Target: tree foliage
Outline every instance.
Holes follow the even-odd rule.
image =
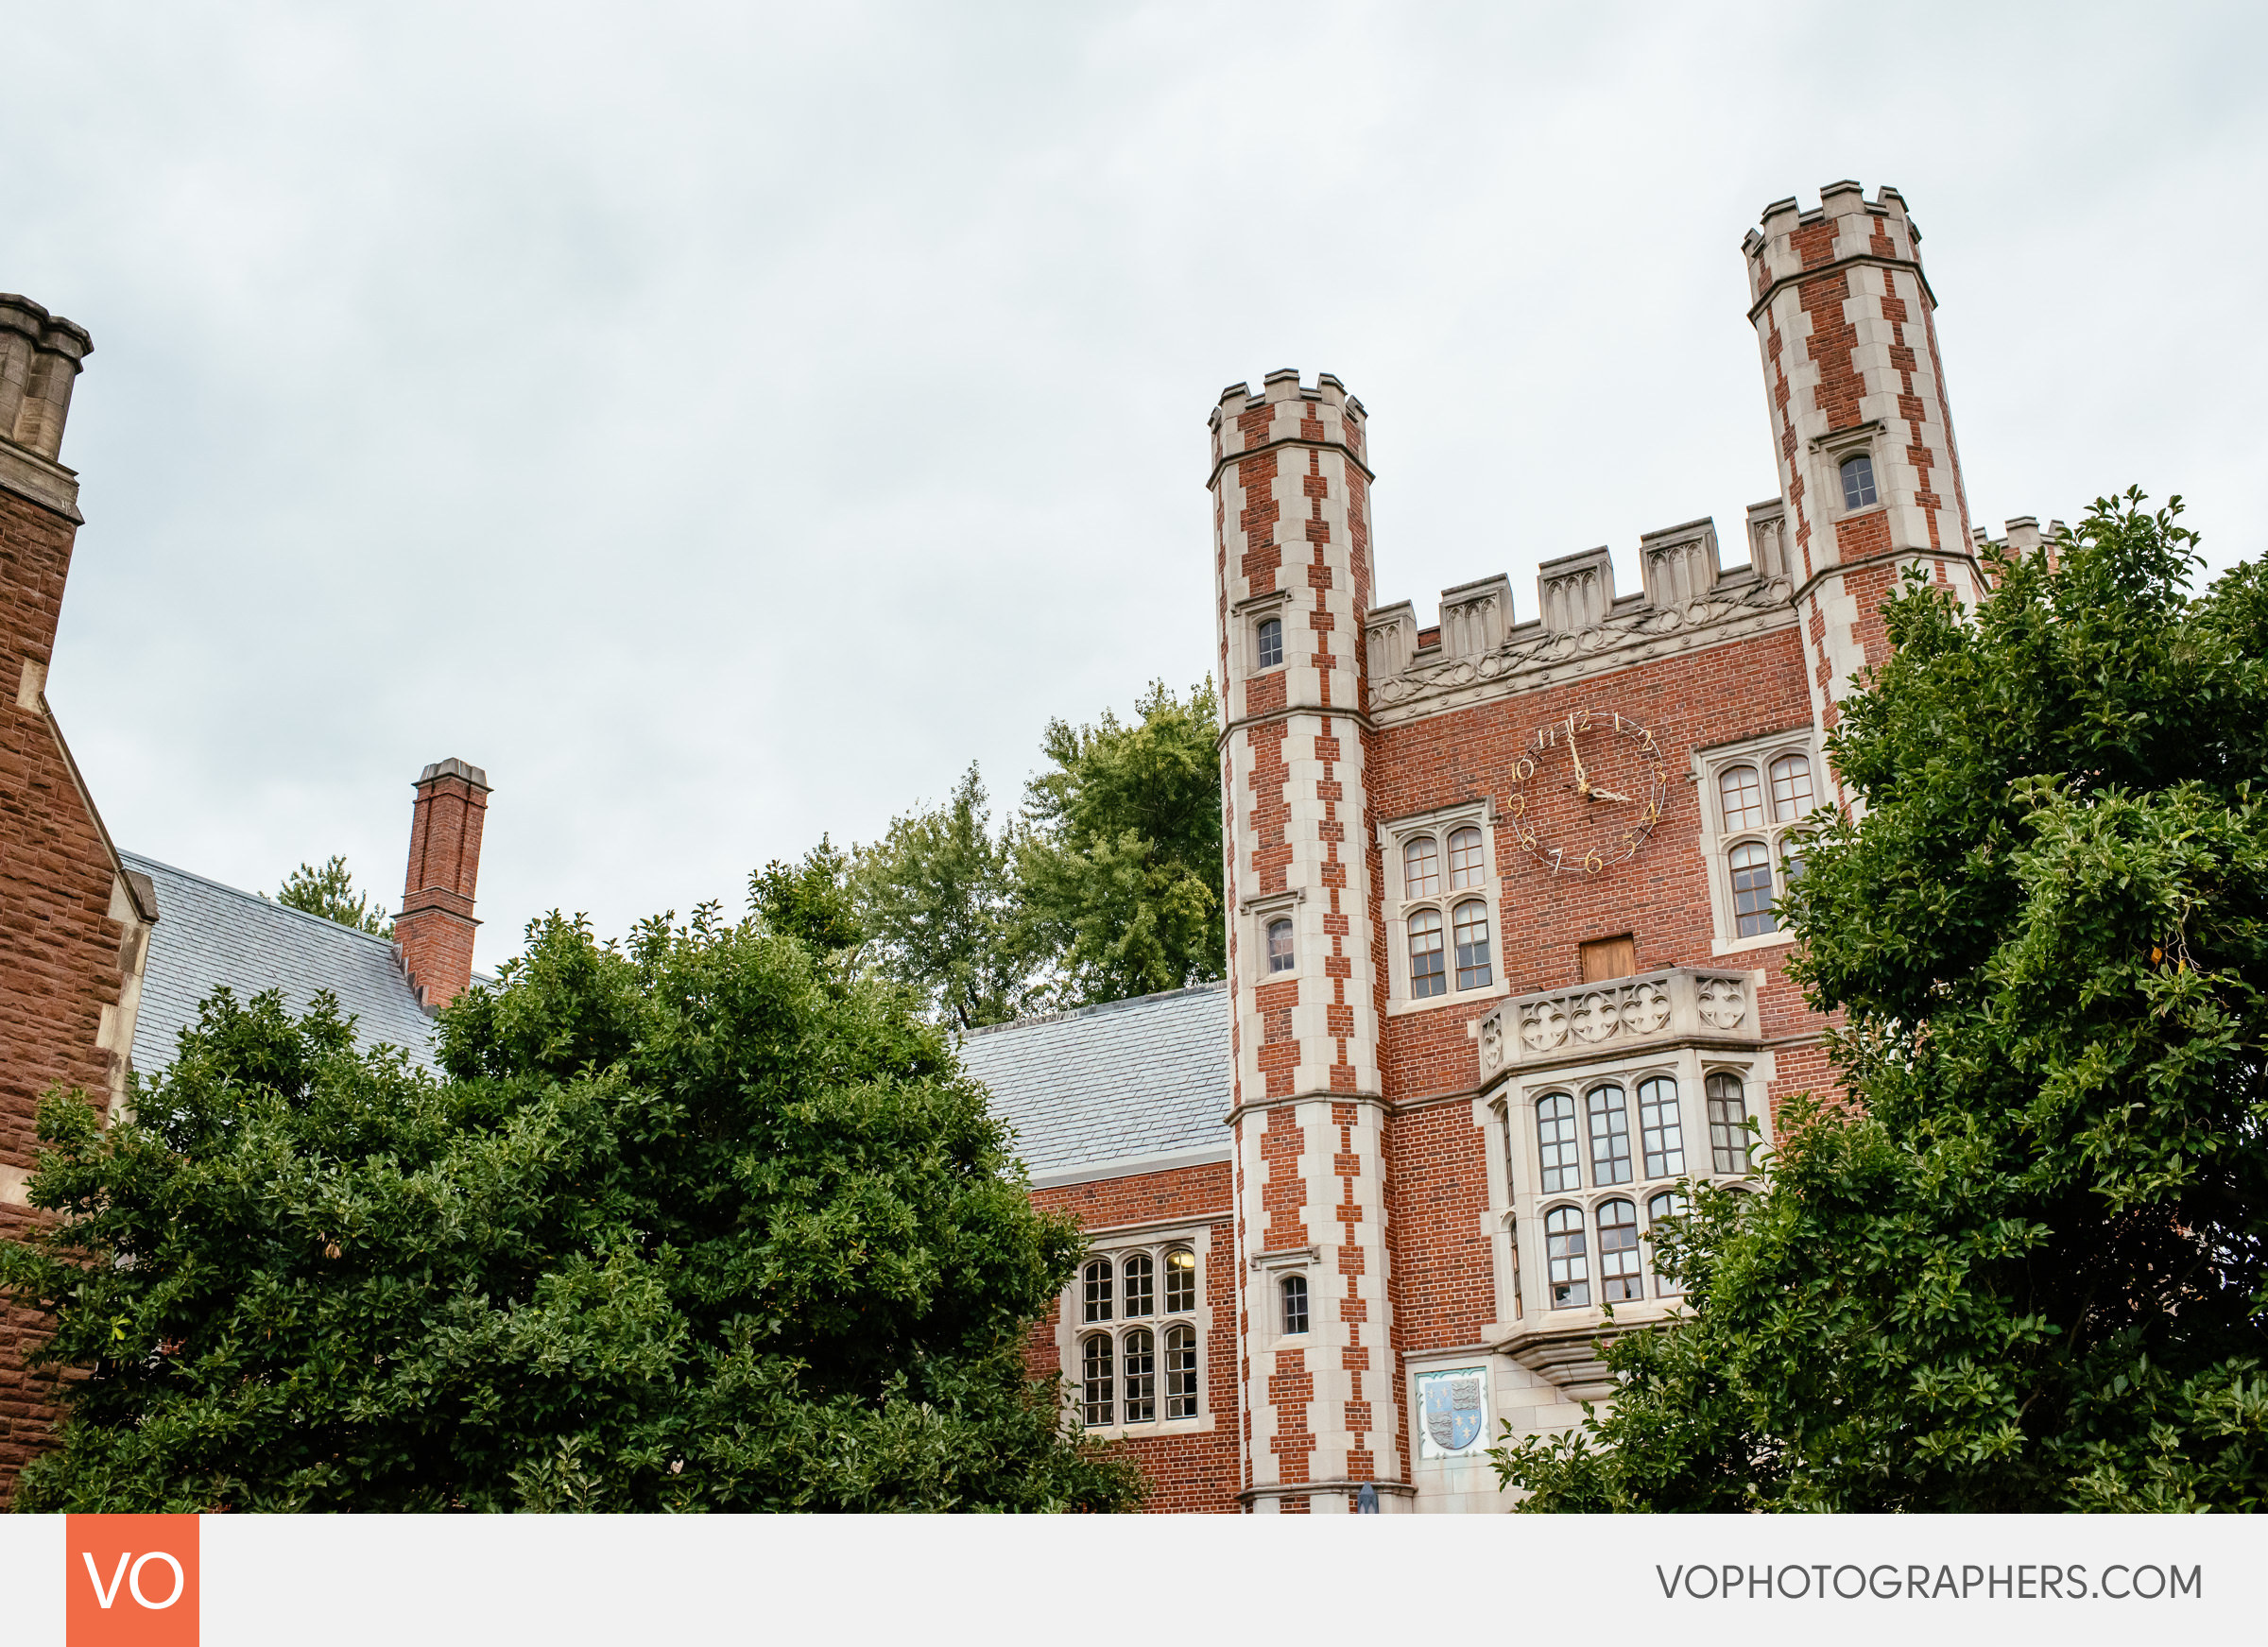
[[[940,1031],[909,1016],[901,992],[827,968],[782,917],[726,925],[705,907],[686,925],[650,920],[620,950],[555,915],[531,926],[525,953],[442,1015],[439,1078],[391,1048],[361,1052],[333,1000],[294,1020],[275,994],[208,1001],[166,1075],[139,1091],[136,1117],[104,1128],[83,1096],[55,1093],[43,1105],[34,1202],[60,1216],[24,1243],[0,1244],[0,1288],[53,1315],[48,1361],[77,1367],[61,1445],[23,1476],[19,1508],[81,1511],[304,1510],[1110,1509],[1139,1495],[1132,1467],[1062,1432],[1058,1388],[1022,1376],[1023,1332],[1069,1277],[1081,1244],[1074,1225],[1036,1211],[980,1089],[959,1072]],[[809,913],[791,872],[782,909]]]
[[[1885,609],[1896,654],[1846,705],[1829,751],[1862,810],[1824,818],[1786,910],[1802,943],[1793,970],[1816,1006],[1847,1015],[1830,1049],[1854,1103],[1802,1104],[1787,1114],[1763,1194],[1704,1192],[1662,1246],[1693,1308],[1668,1329],[1624,1335],[1607,1353],[1623,1382],[1613,1409],[1567,1438],[1500,1448],[1498,1472],[1539,1510],[2260,1510],[2268,1499],[2268,577],[2242,566],[2192,601],[2195,535],[2134,492],[2099,502],[2056,553],[1994,563],[1992,592],[1973,614],[1916,577]]]
[[[914,989],[936,1015],[965,1029],[1013,1020],[1034,991],[1033,974],[1038,959],[1016,895],[1013,840],[993,834],[987,794],[973,763],[940,807],[894,818],[883,839],[858,852],[855,878],[860,917],[874,944],[869,963],[880,974]]]
[[[393,936],[392,923],[386,914],[383,901],[357,892],[342,854],[332,856],[320,867],[304,862],[286,878],[275,897],[278,903],[389,939]]]

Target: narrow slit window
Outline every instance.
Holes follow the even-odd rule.
[[[1083,1343],[1081,1392],[1084,1422],[1090,1428],[1105,1427],[1113,1424],[1115,1416],[1112,1342],[1107,1334],[1093,1334]]]
[[[1685,1173],[1681,1119],[1676,1083],[1670,1077],[1652,1077],[1639,1084],[1638,1092],[1641,1147],[1647,1178],[1681,1176]]]
[[[1258,626],[1258,667],[1263,670],[1279,666],[1283,662],[1283,640],[1281,620],[1270,617]]]
[[[1165,1308],[1167,1314],[1193,1312],[1196,1306],[1196,1272],[1194,1255],[1189,1248],[1176,1248],[1168,1253],[1166,1259],[1166,1292]]]
[[[1547,1213],[1545,1223],[1549,1291],[1552,1308],[1586,1307],[1590,1301],[1586,1231],[1582,1210],[1573,1207],[1559,1207]]]
[[[1870,455],[1860,454],[1845,458],[1839,467],[1846,509],[1854,509],[1874,505],[1877,501],[1876,484]]]
[[[1438,910],[1424,910],[1412,917],[1408,924],[1411,971],[1411,993],[1414,998],[1422,999],[1446,993],[1447,983],[1444,968],[1443,928],[1442,916]]]
[[[1450,882],[1452,890],[1481,886],[1486,877],[1482,833],[1478,828],[1467,827],[1454,831],[1449,838]]]
[[[1155,1418],[1155,1350],[1153,1333],[1146,1329],[1126,1333],[1123,1348],[1121,1375],[1123,1381],[1125,1422],[1131,1424],[1152,1422]]]
[[[1743,1082],[1736,1075],[1722,1072],[1710,1075],[1705,1087],[1713,1171],[1721,1175],[1743,1175],[1749,1170],[1748,1115]]]
[[[1404,847],[1404,897],[1409,898],[1431,897],[1438,893],[1438,858],[1435,841],[1431,835],[1421,835],[1407,842]]]
[[[1198,1365],[1196,1334],[1188,1327],[1174,1327],[1166,1331],[1164,1339],[1165,1375],[1165,1416],[1170,1419],[1198,1417]]]
[[[1744,937],[1772,934],[1778,930],[1772,907],[1775,892],[1769,849],[1761,842],[1750,841],[1734,847],[1728,857],[1738,936]]]
[[[1543,1190],[1549,1192],[1581,1188],[1575,1103],[1571,1093],[1556,1093],[1544,1096],[1538,1105],[1538,1129]]]
[[[1112,1265],[1107,1261],[1096,1261],[1086,1265],[1084,1273],[1085,1303],[1085,1320],[1090,1323],[1112,1320],[1113,1287]]]
[[[1592,1182],[1601,1186],[1630,1182],[1632,1177],[1631,1142],[1624,1093],[1619,1086],[1604,1085],[1591,1089],[1587,1096],[1591,1141]]]
[[[1124,1313],[1128,1319],[1152,1314],[1154,1297],[1154,1275],[1152,1259],[1146,1254],[1136,1254],[1127,1258],[1122,1267]]]
[[[1292,920],[1285,918],[1270,922],[1266,931],[1266,946],[1268,969],[1271,973],[1289,971],[1295,967],[1294,932]]]
[[[1642,1263],[1635,1203],[1624,1198],[1605,1202],[1598,1210],[1599,1258],[1603,1300],[1610,1304],[1642,1298]]]
[[[1304,1276],[1294,1275],[1283,1278],[1280,1285],[1284,1334],[1303,1334],[1309,1330],[1309,1304],[1308,1282]]]
[[[1490,940],[1485,906],[1481,900],[1470,900],[1458,905],[1454,912],[1454,934],[1457,966],[1457,988],[1468,989],[1488,986],[1492,981]]]

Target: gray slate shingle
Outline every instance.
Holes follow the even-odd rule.
[[[388,941],[132,853],[120,852],[126,866],[151,876],[157,889],[159,919],[152,929],[132,1051],[134,1068],[148,1076],[173,1062],[179,1031],[197,1022],[198,1005],[218,985],[229,985],[240,1002],[269,988],[280,988],[292,1011],[304,1012],[318,990],[328,988],[355,1019],[358,1044],[387,1043],[405,1048],[421,1063],[432,1066],[435,1024],[420,1008]]]
[[[962,1063],[992,1091],[995,1113],[1016,1129],[1022,1159],[1036,1176],[1128,1158],[1228,1146],[1224,1122],[1228,1107],[1228,1029],[1226,984],[1216,983],[973,1032],[962,1043]]]

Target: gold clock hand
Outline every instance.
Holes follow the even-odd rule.
[[[1569,733],[1571,757],[1576,775],[1578,795],[1587,796],[1591,792],[1586,772],[1580,760],[1575,732],[1575,716],[1571,712],[1567,722]]]
[[[1588,793],[1591,798],[1618,802],[1627,802],[1632,798],[1621,793],[1595,787],[1591,787]]]

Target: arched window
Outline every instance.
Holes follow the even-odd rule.
[[[1092,1334],[1083,1341],[1081,1393],[1084,1423],[1091,1428],[1109,1426],[1114,1422],[1113,1349],[1110,1338],[1106,1334]]]
[[[1166,1255],[1165,1310],[1169,1314],[1194,1311],[1196,1306],[1196,1268],[1193,1252],[1187,1248],[1175,1248]]]
[[[1435,838],[1429,835],[1421,835],[1409,840],[1404,847],[1404,897],[1409,898],[1431,897],[1438,893],[1438,859]]]
[[[1165,1383],[1165,1416],[1169,1419],[1196,1417],[1200,1412],[1196,1334],[1189,1327],[1172,1327],[1164,1334]]]
[[[1293,923],[1289,918],[1269,922],[1266,932],[1266,945],[1268,969],[1271,973],[1290,971],[1295,964]]]
[[[1769,768],[1775,820],[1793,821],[1811,810],[1813,803],[1812,779],[1808,757],[1800,754],[1787,754],[1773,760]]]
[[[1728,831],[1761,827],[1765,821],[1762,795],[1757,770],[1754,766],[1744,763],[1728,767],[1720,773],[1719,785],[1724,813],[1724,826]]]
[[[1448,983],[1444,972],[1443,928],[1442,916],[1438,910],[1423,910],[1413,916],[1408,922],[1411,973],[1411,995],[1421,1000],[1446,992]]]
[[[1876,486],[1870,456],[1864,454],[1858,454],[1844,459],[1839,467],[1846,509],[1855,509],[1877,503]]]
[[[1457,968],[1457,988],[1466,989],[1486,986],[1492,982],[1489,933],[1485,906],[1481,900],[1469,900],[1457,905],[1453,913]]]
[[[1258,628],[1258,668],[1264,669],[1280,666],[1283,661],[1282,625],[1280,619],[1270,618],[1262,622]]]
[[[1676,1083],[1673,1078],[1658,1076],[1643,1080],[1638,1087],[1640,1127],[1645,1177],[1681,1176],[1685,1171],[1682,1144],[1682,1129]]]
[[[1734,847],[1728,856],[1738,936],[1744,937],[1771,934],[1778,929],[1772,907],[1775,892],[1769,851],[1761,842],[1750,841]]]
[[[1581,1307],[1590,1302],[1585,1226],[1581,1210],[1573,1207],[1558,1207],[1547,1213],[1545,1221],[1548,1281],[1551,1302],[1553,1308]]]
[[[1291,1275],[1283,1278],[1280,1285],[1283,1323],[1282,1331],[1286,1334],[1305,1333],[1309,1330],[1308,1282],[1303,1275]]]
[[[1642,1298],[1642,1267],[1636,1208],[1632,1201],[1618,1198],[1602,1204],[1598,1209],[1599,1258],[1603,1300],[1608,1304]]]
[[[1592,1183],[1603,1186],[1630,1182],[1632,1175],[1628,1118],[1624,1090],[1618,1086],[1608,1084],[1592,1088],[1587,1095],[1591,1141]]]
[[[1108,1260],[1098,1260],[1086,1265],[1084,1273],[1085,1299],[1085,1320],[1090,1323],[1112,1320],[1112,1299],[1113,1288],[1112,1266]]]
[[[1122,1267],[1124,1315],[1129,1319],[1151,1314],[1154,1301],[1154,1286],[1153,1261],[1147,1254],[1135,1254],[1126,1259]]]
[[[1781,854],[1781,874],[1784,885],[1791,887],[1803,877],[1805,866],[1802,841],[1792,839],[1783,841]]]
[[[1647,1202],[1647,1227],[1650,1231],[1664,1219],[1681,1215],[1687,1210],[1684,1196],[1674,1191],[1663,1191],[1651,1195]],[[1681,1278],[1662,1274],[1657,1269],[1656,1291],[1658,1296],[1672,1296],[1681,1295],[1684,1290]]]
[[[1748,1116],[1743,1081],[1735,1074],[1722,1072],[1711,1074],[1705,1085],[1713,1170],[1720,1175],[1737,1175],[1749,1171],[1749,1135],[1746,1126]]]
[[[1151,1422],[1155,1419],[1155,1352],[1153,1333],[1146,1329],[1126,1333],[1123,1348],[1124,1421],[1128,1424]]]
[[[1581,1188],[1575,1106],[1572,1093],[1554,1093],[1540,1099],[1538,1107],[1538,1129],[1543,1190],[1549,1192]]]
[[[1481,831],[1473,826],[1455,830],[1449,838],[1450,884],[1452,890],[1480,886],[1486,877]]]

